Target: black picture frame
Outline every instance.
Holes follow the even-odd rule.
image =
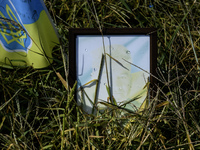
[[[125,39],[133,38],[134,43],[132,43],[132,47],[136,47],[144,41],[146,40],[145,45],[149,50],[147,60],[148,58],[148,64],[146,65],[150,67],[146,70],[140,66],[136,65],[130,61],[126,61],[126,63],[139,69],[143,72],[148,72],[150,84],[148,84],[148,90],[147,97],[152,99],[153,95],[154,86],[156,82],[155,75],[156,77],[157,59],[157,33],[155,28],[106,28],[101,31],[96,28],[70,28],[69,31],[69,71],[68,82],[71,88],[73,87],[76,81],[81,80],[79,79],[80,73],[78,76],[78,70],[83,70],[83,66],[82,69],[78,69],[80,65],[82,65],[83,61],[87,60],[86,67],[91,64],[91,65],[95,64],[94,60],[95,61],[101,62],[101,57],[98,58],[96,55],[99,55],[98,44],[100,43],[98,42],[102,37],[102,49],[107,49],[111,49],[112,45],[107,45],[103,42],[105,37],[108,39],[111,37],[113,39],[119,37],[114,43],[119,43],[121,42],[120,38],[124,40]],[[94,109],[98,108],[97,104],[99,101],[98,96],[95,94],[93,94],[96,100],[94,100],[92,106],[87,106],[82,94],[85,94],[85,97],[88,97],[87,92],[81,92],[81,96],[77,94],[79,91],[85,87],[88,89],[95,85],[95,84],[99,86],[99,84],[96,84],[97,80],[91,80],[85,83],[81,83],[81,85],[77,85],[76,91],[75,98],[80,105],[82,105],[84,111],[88,113],[93,113]],[[127,69],[121,62],[125,64],[125,60],[122,55],[126,54],[117,54],[127,50],[125,46],[120,48],[120,44],[113,44],[115,49],[119,52],[115,52],[117,57],[123,57],[119,60],[104,53],[104,58],[103,63],[105,60],[105,58],[110,59],[110,63],[113,62],[125,69]],[[97,49],[90,54],[91,55],[83,54],[84,58],[79,57],[79,53],[83,53],[80,51],[86,51],[85,44],[91,48],[97,45]],[[108,101],[108,98],[110,98],[110,103],[116,102],[115,97],[113,102],[112,98],[116,95],[109,96],[114,92],[110,92],[110,94],[108,90],[108,95],[106,99],[100,99],[101,103]],[[137,54],[134,55],[134,58],[139,58],[139,57],[143,55],[138,53],[138,57],[136,56]],[[102,72],[101,68],[98,68],[99,73],[98,75],[102,76],[100,72]],[[138,38],[139,42],[135,41],[134,42],[134,38]],[[84,44],[84,40],[88,40],[89,41]],[[138,51],[143,48],[140,47],[136,50]],[[89,59],[93,59],[90,64]],[[106,46],[110,46],[110,48],[105,48]],[[146,61],[144,57],[142,61]],[[112,66],[108,69],[112,70]],[[102,95],[99,92],[97,95]],[[111,87],[111,85],[105,87]],[[84,71],[81,73],[84,74]],[[105,69],[105,62],[104,64]],[[97,90],[99,89],[95,88]],[[114,77],[109,77],[112,78]],[[99,80],[100,82],[100,77]]]

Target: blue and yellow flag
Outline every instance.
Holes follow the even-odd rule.
[[[35,68],[40,68],[47,67],[52,61],[52,50],[55,45],[59,44],[59,40],[55,29],[48,12],[43,1],[44,0],[0,0],[0,66],[5,67],[21,66],[20,67],[32,66]]]

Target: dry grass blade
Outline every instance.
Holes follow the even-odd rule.
[[[120,65],[127,70],[130,70],[127,68],[121,63],[116,59],[112,57],[112,56],[107,53],[105,54],[107,55],[116,62]]]
[[[104,57],[103,53],[102,56],[100,65],[99,69],[100,67],[99,73],[97,79],[95,91],[94,100],[94,104],[95,106],[93,106],[92,111],[93,114],[94,112],[94,110],[96,105],[98,100],[98,96],[99,84],[102,71],[103,67]]]
[[[62,76],[61,76],[59,72],[56,72],[56,74],[61,81],[66,90],[68,91],[68,89],[72,90],[71,89],[68,85],[67,81],[64,80]]]
[[[20,88],[12,97],[13,98],[11,98],[2,105],[0,107],[0,111],[4,109],[4,107],[8,105],[11,101],[12,100],[18,95],[21,90]]]

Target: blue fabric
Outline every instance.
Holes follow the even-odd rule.
[[[2,44],[7,51],[16,51],[14,50],[23,51],[27,51],[31,44],[31,40],[29,36],[27,35],[25,31],[26,31],[22,21],[15,8],[11,1],[7,0],[3,0],[0,5],[0,17],[4,19],[6,19],[4,18],[10,19],[7,21],[1,20],[0,23],[0,31],[1,29],[0,39]],[[16,24],[14,23],[12,23],[12,21],[16,22]],[[23,29],[25,30],[21,30],[21,26]],[[17,24],[17,23],[20,25],[19,27]],[[13,20],[10,22],[9,21],[9,20]],[[19,38],[20,37],[22,38]]]
[[[39,19],[39,16],[42,10],[46,9],[45,8],[40,1],[41,0],[19,0],[21,1],[17,0],[11,0],[11,1],[15,7],[19,15],[22,20],[23,24],[29,24],[33,23]]]

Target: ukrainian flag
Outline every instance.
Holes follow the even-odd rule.
[[[48,12],[43,1],[44,0],[0,0],[0,66],[5,67],[11,67],[18,66],[23,67],[32,66],[35,68],[40,68],[47,67],[53,61],[52,56],[52,50],[55,45],[59,44],[59,40],[55,29]]]

